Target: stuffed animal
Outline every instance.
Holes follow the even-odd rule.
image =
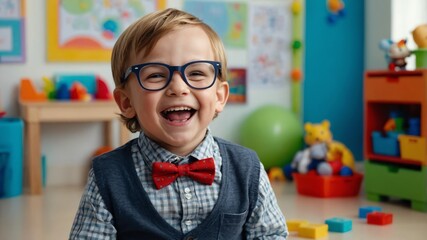
[[[408,48],[406,44],[408,40],[404,39],[403,39],[397,42],[394,42],[390,39],[383,39],[380,43],[380,49],[381,49],[386,52],[385,53],[385,57],[388,64],[388,67],[390,71],[401,70],[405,70],[407,65],[406,58],[410,56],[413,53]]]
[[[318,124],[306,123],[304,126],[305,133],[304,140],[308,147],[296,154],[291,164],[292,169],[296,172],[304,174],[312,170],[316,170],[319,175],[351,175],[354,170],[354,158],[352,153],[343,143],[333,140],[333,136],[330,130],[330,121],[324,120],[323,122]]]
[[[417,26],[412,32],[412,35],[414,40],[418,47],[419,48],[427,48],[427,24]]]

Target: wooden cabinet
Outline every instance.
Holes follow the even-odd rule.
[[[390,72],[386,71],[369,71],[365,73],[364,88],[364,143],[365,169],[365,189],[368,200],[380,201],[392,198],[397,198],[410,201],[412,210],[427,211],[427,158],[426,154],[427,146],[427,69],[423,70]],[[393,117],[399,120],[399,129],[393,128],[392,132],[386,133],[384,129]],[[416,135],[409,131],[411,127],[416,127]],[[384,151],[378,151],[378,147],[383,144]],[[396,146],[396,151],[388,151]],[[414,122],[417,126],[412,126]]]

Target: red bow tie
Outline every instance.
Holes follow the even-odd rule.
[[[163,188],[175,181],[177,177],[187,176],[203,184],[210,185],[213,183],[215,174],[215,166],[213,157],[205,159],[199,160],[189,164],[176,165],[171,163],[158,162],[154,162],[152,166],[152,177],[155,185],[157,189]]]

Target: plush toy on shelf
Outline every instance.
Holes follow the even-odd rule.
[[[354,168],[354,158],[352,153],[343,143],[333,140],[333,136],[330,130],[330,123],[327,119],[321,123],[315,124],[307,122],[304,126],[305,134],[304,141],[308,147],[301,151],[297,152],[291,164],[292,171],[305,174],[314,169],[318,175],[328,176],[333,175],[349,176],[353,174]]]
[[[383,39],[380,43],[380,49],[381,49],[386,52],[385,53],[385,57],[388,64],[388,67],[390,71],[402,70],[405,70],[407,65],[406,58],[410,56],[413,53],[408,48],[406,44],[408,40],[404,39],[403,39],[397,42],[394,42],[390,39]]]

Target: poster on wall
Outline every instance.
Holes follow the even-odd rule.
[[[246,69],[244,68],[229,68],[227,73],[228,77],[229,89],[230,94],[228,100],[229,103],[246,103]]]
[[[183,10],[184,10],[196,16],[201,19],[215,30],[222,40],[226,48],[227,47],[244,49],[247,45],[247,30],[248,26],[247,21],[248,8],[247,3],[243,2],[206,1],[205,0],[185,0],[183,4]]]
[[[0,63],[8,63],[25,62],[25,33],[24,29],[25,9],[25,0],[0,0]]]
[[[280,1],[261,3],[252,3],[249,15],[249,23],[250,27],[248,50],[249,59],[248,64],[248,80],[250,84],[268,87],[281,87],[289,83],[289,78],[292,64],[291,59],[292,27],[292,14],[289,10],[291,1]]]
[[[47,9],[47,61],[98,61],[105,62],[110,60],[111,51],[119,35],[134,21],[150,12],[164,8],[166,0],[132,0],[124,1],[102,0],[87,0],[83,1],[69,0],[47,0],[46,11]]]

